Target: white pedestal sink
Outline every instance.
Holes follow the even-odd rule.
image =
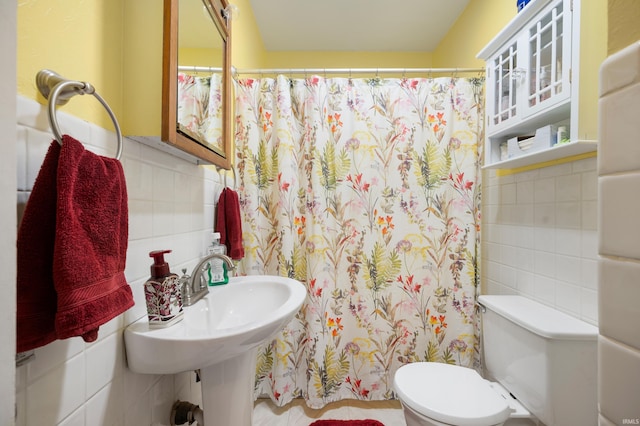
[[[297,313],[306,297],[306,288],[296,280],[274,276],[231,277],[229,284],[210,288],[210,293],[192,306],[186,307],[183,320],[167,328],[161,329],[150,329],[146,316],[126,328],[124,334],[128,365],[133,372],[148,374],[171,374],[200,369],[205,426],[251,426],[253,406],[253,389],[257,346],[275,336]]]

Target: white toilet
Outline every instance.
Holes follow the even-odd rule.
[[[541,423],[548,426],[597,425],[597,328],[561,312],[521,296],[479,296],[479,302],[482,308],[482,339],[486,381],[473,369],[441,363],[421,362],[404,365],[398,369],[394,377],[394,388],[404,409],[407,426],[481,426],[531,424]]]

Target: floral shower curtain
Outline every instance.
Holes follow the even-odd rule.
[[[223,152],[223,132],[222,125],[223,121],[222,94],[222,75],[218,72],[206,77],[195,76],[184,73],[178,73],[178,98],[177,113],[178,129],[183,133],[201,142],[219,152]]]
[[[309,296],[295,319],[269,344],[259,349],[254,396],[268,395],[280,407],[295,398],[305,398],[312,409],[340,399],[380,400],[393,398],[393,376],[398,367],[408,362],[435,361],[473,367],[477,351],[474,302],[479,281],[480,183],[479,161],[483,127],[482,79],[456,78],[412,79],[290,78],[286,77],[237,80],[236,84],[236,154],[246,256],[240,266],[241,273],[282,275],[294,278],[306,284]]]

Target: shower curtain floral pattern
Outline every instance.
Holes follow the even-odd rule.
[[[269,344],[259,348],[254,396],[268,395],[280,407],[294,398],[305,398],[309,406],[317,409],[332,401],[344,399],[379,400],[394,398],[392,384],[394,371],[406,362],[435,361],[473,367],[477,350],[474,303],[479,280],[478,265],[480,221],[480,192],[479,153],[483,136],[482,83],[480,79],[446,78],[426,79],[360,79],[311,77],[298,79],[279,77],[236,81],[236,149],[245,251],[239,270],[246,274],[272,274],[292,277],[307,285],[308,297],[295,319]]]
[[[178,73],[178,96],[177,115],[178,127],[181,132],[207,145],[218,152],[223,150],[223,138],[222,119],[223,115],[222,100],[222,76],[219,72],[207,77],[195,76],[184,73]]]

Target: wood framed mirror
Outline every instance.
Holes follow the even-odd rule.
[[[162,141],[196,158],[198,164],[211,164],[230,170],[232,162],[231,124],[230,21],[227,16],[228,0],[164,0],[163,46],[162,121],[161,137]]]

